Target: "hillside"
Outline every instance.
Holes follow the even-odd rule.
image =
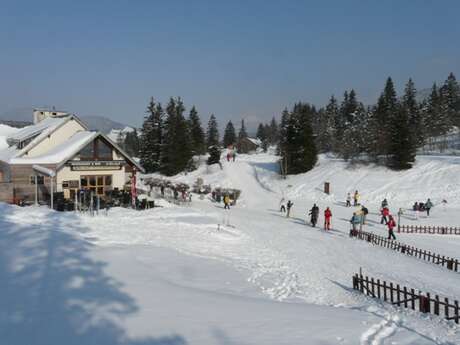
[[[1,204],[0,237],[0,296],[4,297],[3,310],[8,317],[0,318],[0,338],[9,344],[30,343],[31,333],[45,344],[181,344],[374,344],[456,344],[460,342],[459,328],[452,322],[398,308],[364,296],[350,289],[352,275],[361,269],[370,276],[442,295],[454,300],[460,296],[460,276],[438,266],[348,237],[349,220],[355,208],[345,208],[345,193],[359,189],[362,201],[371,210],[366,230],[381,234],[386,233],[377,213],[381,199],[388,197],[392,214],[400,207],[405,209],[403,223],[459,225],[460,190],[460,166],[457,158],[419,157],[414,168],[404,172],[394,172],[375,166],[350,167],[343,161],[321,156],[318,164],[312,171],[283,180],[277,175],[277,157],[271,154],[238,155],[236,162],[223,162],[223,167],[202,165],[194,172],[173,177],[173,181],[192,183],[199,177],[213,186],[240,188],[243,195],[228,212],[207,197],[202,200],[195,194],[190,207],[174,206],[160,199],[157,203],[160,207],[145,211],[115,208],[94,218],[84,214],[50,212],[47,208],[22,208]],[[460,236],[443,236],[397,234],[399,240],[436,252],[457,257],[460,249]],[[333,213],[333,230],[329,232],[306,225],[306,213],[315,201],[320,207],[320,226],[324,207],[330,206]],[[423,201],[430,196],[436,204],[429,219],[424,214],[416,222],[407,208],[416,200]],[[279,203],[282,196],[295,202],[290,219],[279,212]],[[332,193],[326,196],[322,191],[324,181],[331,182]],[[444,197],[449,202],[445,207],[438,204]]]

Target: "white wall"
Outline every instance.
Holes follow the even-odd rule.
[[[57,187],[58,192],[63,192],[62,185],[62,181],[76,180],[80,181],[80,176],[106,175],[112,175],[112,188],[117,188],[121,190],[125,186],[127,176],[126,175],[124,166],[119,170],[111,170],[89,171],[72,171],[69,166],[63,166],[58,172],[56,177]]]
[[[74,134],[79,131],[86,130],[78,122],[73,119],[67,122],[57,130],[48,137],[46,138],[33,148],[29,150],[27,155],[24,157],[34,157],[46,154],[51,149],[64,143]]]

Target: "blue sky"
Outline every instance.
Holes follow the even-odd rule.
[[[212,112],[222,124],[229,119],[237,121],[243,117],[250,122],[269,119],[298,100],[323,105],[332,93],[341,96],[345,89],[355,88],[362,102],[373,103],[382,89],[387,76],[392,76],[400,91],[411,76],[419,89],[430,87],[433,81],[442,82],[452,70],[460,79],[460,1],[232,1],[83,1],[15,1],[0,2],[0,113],[12,109],[27,106],[53,105],[83,115],[103,115],[122,122],[137,125],[141,123],[150,95],[165,103],[170,96],[182,96],[188,108],[195,103],[205,123]]]

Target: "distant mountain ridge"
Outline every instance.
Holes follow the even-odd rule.
[[[103,116],[92,115],[86,116],[81,116],[77,114],[80,119],[92,130],[97,130],[107,134],[113,129],[123,129],[130,126],[126,125]],[[16,123],[20,126],[24,126],[32,123],[32,107],[19,107],[5,111],[0,111],[0,122],[13,125]]]

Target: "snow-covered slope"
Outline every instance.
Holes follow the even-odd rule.
[[[358,189],[371,212],[366,230],[385,234],[376,212],[382,197],[388,196],[392,212],[429,196],[435,201],[447,198],[448,207],[434,206],[431,218],[421,217],[417,223],[459,223],[458,166],[454,158],[420,159],[413,170],[398,173],[375,167],[348,168],[344,162],[321,157],[318,166],[310,172],[283,180],[276,174],[277,158],[271,154],[239,155],[236,162],[223,162],[223,168],[202,165],[196,172],[173,177],[174,181],[193,182],[199,177],[214,186],[234,187],[242,190],[241,200],[227,212],[221,205],[194,195],[191,207],[178,207],[162,202],[161,207],[146,211],[112,209],[107,216],[88,217],[84,215],[58,213],[39,208],[20,208],[0,204],[0,277],[4,283],[0,285],[0,296],[5,297],[0,322],[0,339],[9,344],[27,343],[32,333],[45,344],[78,344],[315,344],[459,344],[460,336],[457,326],[438,317],[419,314],[370,299],[351,290],[351,276],[360,270],[371,276],[455,299],[460,296],[460,275],[434,265],[356,240],[348,238],[349,220],[355,208],[346,208],[343,203],[347,191]],[[428,250],[459,257],[460,236],[397,236]],[[323,211],[326,206],[332,207],[334,230],[328,232],[305,225],[306,212],[314,201]],[[279,200],[283,195],[294,202],[292,217],[287,218],[279,212]],[[324,181],[331,182],[332,195],[321,193]],[[413,222],[410,211],[406,211],[403,222]],[[448,183],[451,189],[440,189]]]

